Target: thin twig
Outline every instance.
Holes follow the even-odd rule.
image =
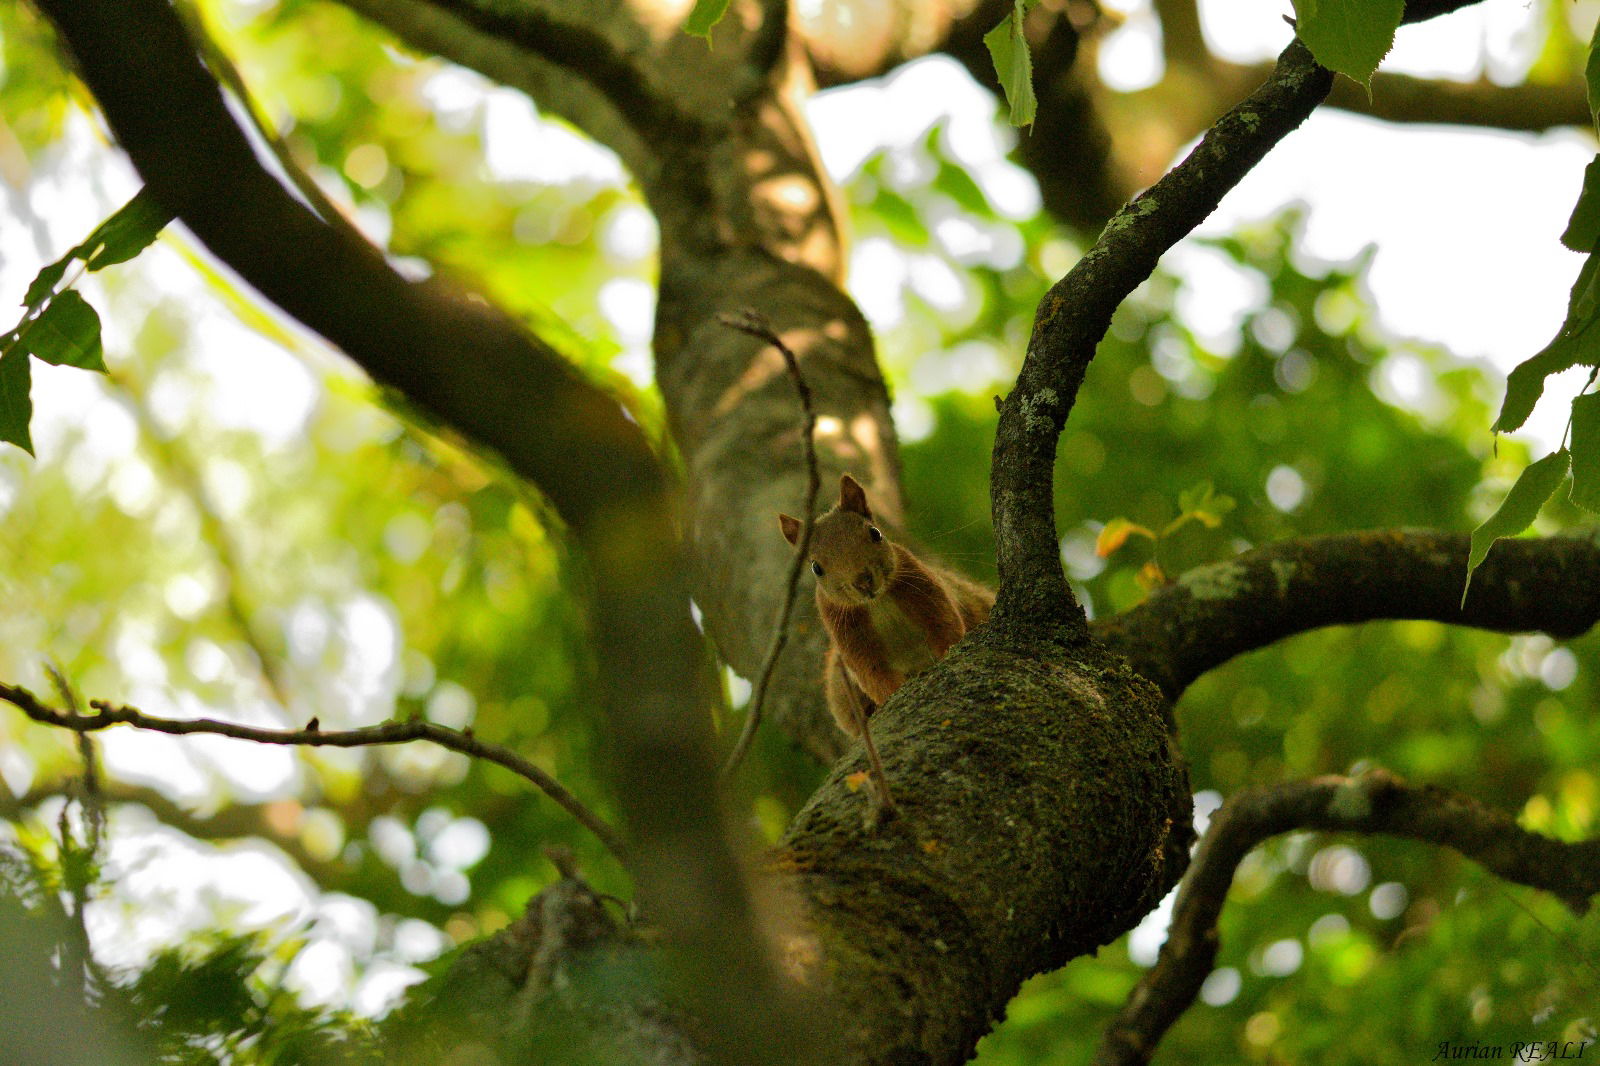
[[[1356,777],[1327,776],[1248,791],[1230,798],[1214,816],[1179,890],[1168,937],[1155,966],[1145,974],[1103,1036],[1095,1061],[1098,1066],[1141,1066],[1149,1061],[1165,1031],[1191,1006],[1213,966],[1219,949],[1218,920],[1238,865],[1251,850],[1270,837],[1298,829],[1384,834],[1451,847],[1502,879],[1548,891],[1579,915],[1586,911],[1591,897],[1600,892],[1600,840],[1566,843],[1524,830],[1510,815],[1485,807],[1471,798],[1439,788],[1412,786],[1386,771],[1374,770]]]
[[[86,733],[77,733],[76,739],[83,765],[82,785],[69,791],[69,801],[62,806],[57,820],[64,888],[73,901],[68,925],[72,931],[72,950],[86,980],[99,991],[110,987],[109,978],[94,955],[86,920],[91,885],[98,875],[92,872],[98,864],[101,845],[104,835],[105,806],[100,784],[96,751],[92,740]],[[81,706],[77,693],[57,663],[46,662],[45,669],[61,701],[71,714],[79,713]],[[84,840],[80,844],[70,818],[71,799],[76,799],[82,814]]]
[[[738,313],[717,315],[724,326],[761,339],[773,345],[782,355],[799,397],[804,419],[802,442],[808,477],[801,530],[796,551],[789,570],[786,588],[773,636],[752,692],[744,725],[723,770],[724,776],[731,776],[746,755],[761,721],[765,699],[776,663],[787,641],[789,624],[804,563],[807,557],[813,528],[815,504],[820,482],[814,444],[815,416],[811,393],[800,370],[796,356],[775,332],[766,318],[754,310],[746,309]]]
[[[97,754],[92,739],[85,733],[79,732],[76,738],[83,769],[83,773],[78,798],[84,811],[87,834],[87,848],[91,854],[97,854],[103,837],[104,821],[104,799],[101,786]],[[81,713],[81,705],[76,692],[59,666],[52,662],[46,662],[45,669],[60,700],[68,713],[76,715]]]
[[[208,719],[172,719],[153,716],[127,706],[114,706],[102,700],[91,700],[92,714],[61,712],[42,703],[27,690],[0,682],[0,698],[15,705],[36,722],[82,733],[94,732],[119,724],[175,735],[212,734],[260,743],[282,745],[352,747],[394,744],[425,740],[454,751],[497,764],[530,781],[591,831],[625,868],[632,870],[629,851],[620,834],[553,778],[531,762],[507,748],[477,739],[469,730],[459,731],[419,719],[386,722],[379,725],[340,731],[322,731],[314,721],[304,730],[267,729]]]

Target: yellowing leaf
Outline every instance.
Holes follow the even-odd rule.
[[[1156,540],[1153,532],[1124,518],[1118,517],[1108,521],[1097,536],[1095,547],[1096,555],[1102,558],[1108,557],[1124,545],[1130,536],[1139,535],[1151,540]]]
[[[1167,578],[1163,570],[1155,560],[1151,560],[1144,565],[1135,577],[1139,585],[1147,591],[1152,591],[1167,584]]]

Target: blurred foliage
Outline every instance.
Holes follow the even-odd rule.
[[[7,1014],[32,1014],[31,1031],[19,1046],[17,1028],[7,1024],[8,1061],[108,1063],[137,1062],[192,1066],[232,1064],[327,1066],[375,1066],[380,1060],[366,1020],[342,1011],[300,1007],[279,980],[301,944],[289,939],[274,946],[257,934],[212,933],[160,950],[135,970],[116,972],[95,964],[85,965],[81,946],[87,936],[81,911],[68,911],[62,900],[63,885],[76,880],[63,861],[71,848],[0,845],[0,935],[8,949]]]
[[[132,265],[84,282],[105,320],[108,379],[38,369],[37,460],[0,452],[0,676],[44,691],[42,657],[53,659],[83,692],[163,712],[335,729],[416,713],[517,748],[610,817],[589,699],[583,609],[550,517],[471,453],[396,416],[340,361],[260,307],[173,234]],[[382,1010],[378,981],[503,925],[555,874],[539,850],[565,844],[600,888],[623,893],[621,872],[564,814],[509,773],[426,747],[292,753],[111,733],[102,739],[111,812],[104,854],[74,852],[64,810],[81,765],[72,739],[0,713],[6,891],[39,923],[48,901],[78,892],[111,941],[156,905],[142,883],[181,853],[191,880],[244,853],[293,871],[307,896],[296,917],[251,918],[228,882],[174,901],[200,913],[115,974],[107,1000],[141,1005],[174,1061],[315,1061],[299,1039],[360,1062],[361,1042],[326,1002]],[[1487,433],[1500,383],[1444,352],[1385,334],[1362,288],[1366,261],[1311,267],[1297,256],[1294,212],[1193,250],[1189,266],[1156,275],[1117,315],[1061,444],[1056,490],[1064,559],[1086,603],[1103,615],[1139,601],[1152,560],[1167,574],[1281,537],[1397,524],[1465,529],[1489,513],[1527,453]],[[613,159],[471,74],[407,53],[336,5],[297,0],[248,6],[205,0],[198,9],[303,165],[409,268],[455,275],[523,317],[661,431],[639,322],[652,302],[654,226]],[[1528,890],[1503,885],[1452,854],[1405,842],[1300,835],[1271,842],[1242,867],[1224,922],[1218,976],[1164,1045],[1161,1061],[1416,1062],[1439,1044],[1579,1037],[1596,1022],[1600,929]],[[1403,623],[1308,634],[1203,678],[1181,702],[1182,747],[1206,803],[1254,785],[1380,764],[1414,779],[1462,790],[1567,840],[1596,835],[1600,804],[1594,636],[1567,645]],[[992,579],[987,483],[995,396],[1014,376],[1037,299],[1082,249],[959,161],[951,128],[937,124],[902,146],[872,155],[849,181],[856,296],[873,321],[895,390],[913,535],[935,555]],[[132,191],[94,138],[45,28],[25,5],[0,5],[0,165],[20,227],[0,227],[0,287],[15,293]],[[988,1066],[1081,1063],[1160,939],[1147,930],[1028,986],[979,1053]],[[767,730],[743,779],[756,823],[775,836],[821,773]],[[1174,309],[1215,274],[1248,278],[1261,294],[1227,344],[1201,338]],[[1565,77],[1582,57],[1558,5],[1547,3],[1549,37],[1534,74]],[[1186,494],[1205,481],[1238,504],[1218,521],[1179,524]],[[1098,557],[1095,540],[1113,518],[1172,533]],[[535,138],[539,168],[504,162],[506,139]],[[312,983],[296,956],[344,979]],[[1543,522],[1579,520],[1558,501]]]

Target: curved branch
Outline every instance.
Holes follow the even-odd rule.
[[[32,721],[84,735],[120,724],[171,735],[209,734],[266,744],[298,746],[366,747],[425,740],[454,751],[500,765],[532,783],[592,832],[625,868],[631,869],[629,851],[619,832],[602,819],[550,775],[512,750],[477,739],[470,730],[459,731],[417,718],[348,730],[322,731],[313,724],[302,730],[269,729],[210,719],[174,719],[149,715],[129,706],[114,706],[102,700],[91,700],[92,715],[59,710],[42,703],[26,689],[0,682],[0,698],[22,710]]]
[[[1340,534],[1279,542],[1188,572],[1132,610],[1095,624],[1095,635],[1175,700],[1198,677],[1239,655],[1314,628],[1381,620],[1428,620],[1504,632],[1541,630],[1562,639],[1578,636],[1600,621],[1600,545],[1592,534],[1540,539],[1508,539],[1497,543],[1475,576],[1464,606],[1460,600],[1470,540],[1468,535],[1418,530],[1395,530]]]
[[[639,426],[622,407],[506,316],[432,281],[412,284],[391,269],[378,251],[330,227],[293,198],[258,162],[166,0],[126,0],[115,5],[36,0],[59,31],[115,134],[158,202],[182,219],[207,247],[281,308],[337,345],[374,377],[432,415],[498,453],[549,498],[580,544],[592,583],[592,627],[612,772],[627,820],[639,889],[674,942],[695,945],[711,971],[759,996],[780,984],[752,928],[752,904],[715,795],[715,759],[706,708],[715,700],[703,641],[688,612],[692,568],[679,536],[679,497]],[[788,1017],[759,1019],[698,982],[689,996],[708,1021],[708,1052],[713,1061],[737,1061],[740,1051],[804,1037]]]
[[[1550,892],[1580,916],[1588,910],[1590,897],[1600,892],[1600,839],[1567,844],[1520,828],[1511,816],[1485,807],[1469,797],[1438,788],[1413,786],[1380,769],[1355,777],[1329,776],[1240,793],[1216,811],[1179,890],[1168,938],[1154,967],[1148,971],[1104,1035],[1095,1060],[1098,1066],[1134,1066],[1148,1062],[1160,1038],[1193,1002],[1214,964],[1218,948],[1217,923],[1237,866],[1247,853],[1269,837],[1298,829],[1390,835],[1450,847],[1503,879]]]
[[[1053,512],[1053,468],[1057,442],[1089,364],[1118,304],[1153,271],[1160,256],[1210,214],[1222,197],[1282,138],[1297,127],[1327,94],[1333,75],[1316,64],[1298,39],[1283,52],[1272,77],[1240,105],[1218,120],[1193,152],[1160,181],[1113,218],[1089,252],[1042,299],[1017,384],[1003,404],[997,429],[991,488],[1001,582],[995,612],[996,624],[1015,618],[1047,627],[1059,626],[1070,638],[1082,637],[1087,625],[1062,571]]]

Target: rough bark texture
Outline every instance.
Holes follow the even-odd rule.
[[[1600,620],[1600,548],[1592,533],[1541,540],[1503,540],[1494,546],[1462,603],[1470,537],[1428,530],[1386,530],[1308,538],[1274,544],[1186,573],[1131,611],[1096,624],[1096,634],[1175,700],[1194,679],[1236,656],[1313,628],[1386,619],[1430,620],[1504,632],[1542,630],[1562,639],[1580,635]]]
[[[797,817],[780,845],[779,869],[793,873],[805,902],[818,970],[828,975],[851,1062],[893,1064],[961,1062],[1002,1012],[1023,981],[1115,939],[1155,904],[1183,871],[1191,837],[1188,780],[1169,758],[1160,694],[1119,661],[1089,649],[1003,648],[993,631],[979,630],[930,671],[908,682],[872,720],[900,814],[873,828],[866,794],[851,783],[866,764],[858,748],[842,761]]]

